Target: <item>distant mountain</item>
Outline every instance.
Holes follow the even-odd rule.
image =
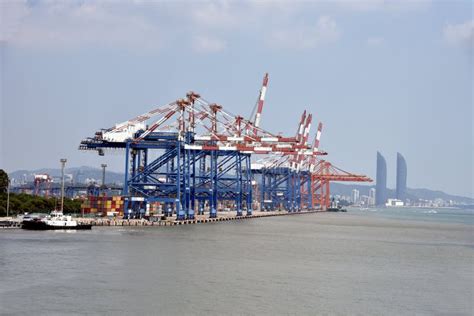
[[[97,182],[102,182],[102,169],[84,166],[79,167],[65,168],[65,182],[83,183],[94,180]],[[61,169],[57,168],[41,168],[43,169],[29,170],[19,170],[9,173],[9,176],[12,180],[13,185],[14,185],[26,182],[30,182],[34,180],[34,176],[38,174],[47,174],[53,178],[53,182],[57,182],[61,176]],[[106,170],[106,183],[123,184],[124,174]]]
[[[445,200],[452,200],[458,203],[469,204],[474,204],[474,198],[452,195],[439,191],[427,189],[419,189],[407,188],[407,197],[412,200],[424,199],[425,200],[434,200],[438,198]],[[97,183],[100,183],[102,178],[102,169],[85,166],[80,167],[66,168],[65,171],[66,177],[66,181],[78,183],[84,183],[88,180],[95,179]],[[48,173],[57,183],[61,174],[61,170],[52,168],[45,168],[33,170],[18,170],[9,174],[10,178],[14,180],[13,185],[19,184],[25,181],[29,182],[33,181],[35,174],[39,174]],[[342,195],[351,196],[352,190],[356,189],[360,191],[360,195],[369,195],[369,189],[376,187],[373,185],[345,184],[333,182],[331,185],[331,193]],[[106,183],[123,184],[124,177],[123,173],[114,172],[106,170]],[[388,197],[395,198],[395,190],[387,189]]]
[[[419,189],[411,188],[407,188],[407,198],[414,200],[422,199],[425,200],[434,200],[439,198],[445,200],[452,200],[458,203],[469,204],[474,204],[474,199],[472,198],[448,194],[438,190],[433,190],[421,188]],[[375,188],[375,185],[371,185],[345,184],[333,182],[331,185],[331,194],[337,194],[342,195],[351,196],[352,190],[355,189],[359,190],[361,196],[364,195],[369,195],[369,191],[371,188]],[[395,198],[395,189],[387,189],[388,198]]]

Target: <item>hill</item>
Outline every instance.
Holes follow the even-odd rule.
[[[442,199],[446,201],[451,200],[461,204],[474,204],[474,199],[472,198],[454,195],[449,194],[438,190],[434,190],[422,188],[407,188],[407,197],[412,200],[416,200],[420,199],[429,200]],[[333,182],[335,183],[331,183],[331,193],[335,194],[351,196],[352,190],[355,189],[359,190],[361,196],[364,195],[369,195],[369,190],[376,187],[373,185],[347,184]],[[395,198],[395,189],[387,189],[388,198]]]
[[[85,166],[65,168],[65,181],[77,183],[85,183],[90,181],[100,183],[102,178],[102,169]],[[61,169],[57,168],[41,168],[43,169],[27,170],[19,170],[9,173],[9,176],[12,181],[13,185],[34,181],[34,174],[48,174],[53,178],[53,182],[60,182]],[[106,183],[123,184],[124,174],[106,170]]]
[[[441,191],[422,188],[408,188],[407,191],[408,198],[415,200],[421,199],[430,200],[434,200],[439,198],[445,200],[451,200],[461,204],[474,204],[474,198],[452,195]],[[77,183],[85,183],[91,180],[100,183],[102,176],[102,169],[85,166],[79,167],[65,168],[66,180]],[[35,174],[39,174],[46,173],[53,177],[53,182],[59,182],[61,171],[59,168],[45,168],[33,170],[18,170],[9,174],[10,178],[15,181],[11,182],[15,185],[25,181],[29,182],[33,181]],[[373,185],[347,184],[333,182],[331,185],[331,193],[336,194],[350,196],[353,189],[359,190],[361,195],[369,195],[369,189],[376,187]],[[106,183],[123,184],[124,174],[110,171],[106,171]],[[395,198],[395,189],[388,189],[388,198]]]

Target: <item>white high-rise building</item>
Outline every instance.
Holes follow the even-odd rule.
[[[355,205],[356,204],[360,202],[359,190],[355,189],[353,189],[352,192],[352,201]]]
[[[375,204],[376,189],[375,188],[371,188],[369,191],[369,206],[374,206]]]

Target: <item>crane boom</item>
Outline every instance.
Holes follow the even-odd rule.
[[[268,73],[266,73],[264,77],[262,85],[259,96],[257,110],[254,121],[254,125],[257,129],[260,126],[261,116],[263,109],[264,102],[268,83]]]

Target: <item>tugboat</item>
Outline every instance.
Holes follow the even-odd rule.
[[[330,212],[347,212],[347,210],[342,208],[343,207],[340,206],[336,207],[331,207],[327,208],[327,210],[325,211]]]
[[[75,220],[73,220],[71,216],[65,215],[60,211],[52,211],[50,215],[44,218],[36,218],[24,220],[23,219],[22,226],[23,229],[32,230],[65,230],[63,229],[72,230],[90,230],[93,225],[87,224],[83,224],[79,223]]]
[[[333,198],[331,202],[330,207],[325,211],[332,212],[347,212],[347,210],[342,208],[343,207],[339,205],[337,201]]]

